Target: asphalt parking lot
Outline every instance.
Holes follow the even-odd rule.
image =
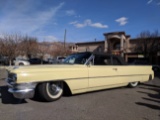
[[[57,120],[160,120],[160,77],[158,74],[154,80],[144,84],[142,84],[135,88],[122,87],[120,88],[106,90],[95,92],[77,95],[71,96],[63,96],[60,100],[53,102],[49,102],[49,103],[37,101],[29,99],[23,100],[15,99],[11,94],[7,92],[7,87],[4,79],[6,75],[4,71],[0,71],[0,120]]]

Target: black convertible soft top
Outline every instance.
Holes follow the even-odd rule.
[[[114,57],[114,59],[115,59],[119,59],[118,60],[121,64],[122,65],[127,65],[127,64],[121,56],[117,55],[110,54],[106,53],[96,52],[80,52],[78,53],[73,53],[76,54],[81,54],[92,55],[96,56],[109,57],[110,57],[112,61]],[[113,64],[113,61],[112,62]]]
[[[91,54],[103,56],[108,56],[109,57],[118,59],[121,63],[121,65],[127,65],[127,64],[124,60],[120,55],[116,55],[105,53],[93,53]]]

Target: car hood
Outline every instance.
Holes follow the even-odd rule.
[[[12,70],[10,70],[10,73],[18,75],[17,76],[17,83],[21,83],[36,82],[42,82],[52,80],[59,80],[70,79],[81,78],[79,77],[84,78],[88,77],[87,67],[84,65],[64,65],[61,64],[57,65],[43,65],[25,66],[20,66],[12,68]]]

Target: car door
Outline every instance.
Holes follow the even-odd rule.
[[[96,55],[93,61],[94,61],[94,65],[90,65],[88,69],[89,73],[89,88],[90,90],[95,89],[97,89],[106,88],[110,86],[115,85],[118,79],[118,71],[117,67],[112,65],[112,63],[111,56],[100,56]]]
[[[119,75],[118,79],[119,78],[117,81],[117,83],[122,84],[126,83],[127,84],[128,84],[130,77],[129,75],[133,72],[131,71],[135,68],[129,69],[130,68],[126,65],[122,65],[120,61],[122,60],[118,59],[119,58],[114,56],[112,57],[112,61],[113,67],[114,65],[117,69]],[[134,79],[133,75],[131,79],[133,78]]]

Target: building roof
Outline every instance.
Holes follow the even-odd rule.
[[[120,34],[124,34],[125,36],[125,32],[124,31],[120,31],[118,32],[114,32],[106,33],[102,34],[105,36],[110,35],[114,35],[117,34],[115,35]]]
[[[105,41],[104,40],[102,41],[98,41],[86,42],[81,42],[75,44],[77,45],[81,45],[94,44],[102,44],[100,43],[104,44]]]

